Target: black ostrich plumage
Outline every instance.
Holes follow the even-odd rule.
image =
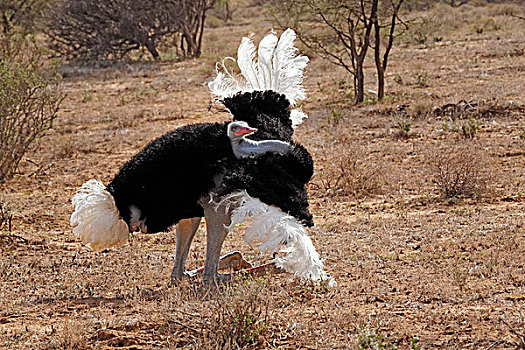
[[[288,154],[267,153],[244,159],[234,168],[227,172],[218,193],[224,195],[239,189],[246,189],[249,195],[259,199],[267,204],[274,205],[295,217],[308,226],[313,226],[312,217],[308,210],[307,194],[305,184],[311,179],[314,170],[311,156],[303,146],[292,141],[293,129],[290,117],[290,104],[286,97],[271,90],[259,91],[238,94],[223,101],[225,105],[233,115],[235,120],[246,121],[250,126],[260,129],[251,138],[256,140],[277,139],[288,142],[294,145],[293,151]]]
[[[276,206],[309,226],[313,225],[312,218],[309,212],[305,185],[310,179],[313,173],[313,164],[311,156],[302,145],[294,143],[294,151],[285,155],[274,153],[268,153],[238,160],[234,156],[226,130],[228,123],[200,123],[181,127],[154,140],[122,166],[107,188],[114,198],[121,217],[130,225],[130,206],[134,205],[141,210],[142,218],[146,218],[147,232],[152,233],[164,231],[182,219],[205,215],[202,208],[197,201],[214,190],[220,196],[244,189],[252,196],[267,204]],[[225,99],[224,103],[234,116],[234,120],[246,121],[251,126],[259,129],[252,139],[278,139],[292,143],[293,128],[290,119],[290,105],[284,96],[271,91],[240,93],[230,98]],[[222,183],[217,187],[214,180],[219,175],[224,175]]]
[[[223,103],[230,111],[234,115],[233,121],[245,121],[252,127],[260,130],[249,138],[256,140],[277,139],[288,142],[292,142],[293,129],[290,117],[290,104],[285,96],[270,90],[265,91],[257,91],[245,93],[239,93],[232,97],[224,99]]]
[[[267,204],[276,206],[293,216],[307,226],[313,226],[313,221],[308,209],[307,193],[305,185],[310,179],[313,173],[313,164],[311,156],[302,145],[295,144],[292,152],[287,154],[267,153],[245,159],[239,162],[237,166],[226,173],[221,186],[218,191],[218,195],[225,195],[244,188],[250,196],[258,199]]]

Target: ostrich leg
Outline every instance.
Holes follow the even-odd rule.
[[[177,280],[182,278],[186,274],[185,267],[186,261],[191,243],[198,228],[202,217],[195,217],[194,218],[181,220],[176,226],[176,249],[174,266],[172,271],[171,278],[173,280]]]
[[[212,201],[210,202],[208,198],[202,198],[199,202],[203,208],[206,220],[207,232],[207,238],[206,259],[203,274],[203,283],[208,284],[229,279],[229,274],[218,274],[218,268],[221,249],[224,241],[229,231],[225,227],[231,224],[231,208],[226,204],[216,205],[218,204]]]

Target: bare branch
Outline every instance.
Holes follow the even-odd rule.
[[[185,46],[184,52],[193,57],[198,57],[201,52],[202,35],[207,11],[212,7],[216,0],[173,0],[169,1],[159,0],[144,1],[140,0],[112,0],[108,1],[88,0],[64,0],[61,6],[57,7],[52,15],[55,20],[49,21],[48,34],[53,41],[52,48],[61,54],[71,58],[78,58],[83,60],[116,59],[122,58],[130,51],[145,47],[154,59],[161,58],[156,46],[167,36],[180,34],[182,38],[181,47]]]

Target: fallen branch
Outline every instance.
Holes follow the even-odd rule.
[[[510,332],[518,338],[519,343],[517,344],[517,348],[520,349],[525,349],[525,335],[517,332],[509,323],[504,320],[505,319],[500,318],[500,321],[508,327]]]
[[[16,239],[20,240],[23,243],[27,244],[28,242],[28,240],[21,236],[13,234],[1,234],[0,232],[0,238],[6,238],[10,240],[12,243]]]
[[[183,327],[188,329],[196,333],[201,334],[202,332],[196,329],[181,322],[174,320],[170,320],[172,321],[167,321],[169,322],[167,323],[172,322]]]

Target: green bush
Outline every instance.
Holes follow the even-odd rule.
[[[0,181],[11,177],[17,168],[20,161],[32,143],[45,131],[51,128],[64,95],[58,87],[59,78],[54,67],[46,67],[43,53],[30,38],[16,35],[0,35]]]
[[[377,330],[371,329],[369,325],[364,328],[357,327],[358,334],[358,338],[357,349],[360,350],[374,349],[383,350],[398,350],[397,344],[393,343],[389,338],[383,335],[378,333]]]
[[[471,116],[470,116],[465,120],[461,126],[461,128],[462,136],[466,139],[473,139],[478,132],[479,128],[479,121],[478,121]]]

